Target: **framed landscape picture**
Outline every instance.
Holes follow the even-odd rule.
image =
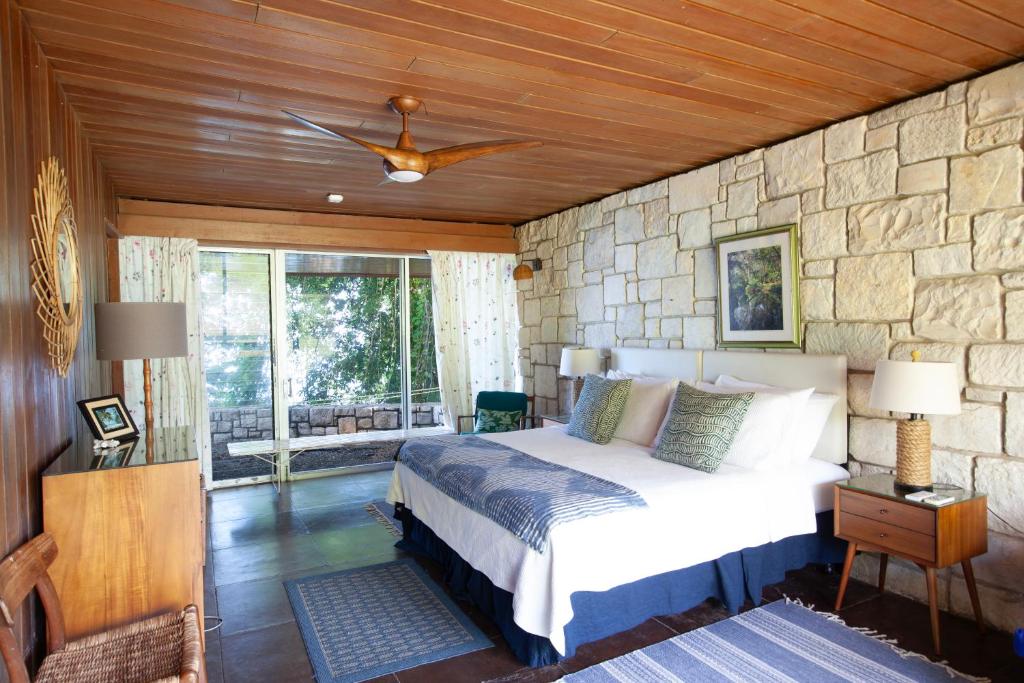
[[[125,406],[122,398],[118,394],[79,401],[78,405],[81,412],[96,439],[104,440],[117,439],[129,439],[138,437],[138,431],[129,412]]]
[[[715,242],[718,275],[719,343],[721,347],[751,347],[796,348],[800,347],[799,272],[798,234],[796,225],[786,225],[721,238]]]

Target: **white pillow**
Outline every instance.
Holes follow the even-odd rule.
[[[614,436],[647,447],[655,446],[660,433],[660,429],[676,391],[679,381],[670,379],[644,378],[633,377],[625,407]],[[620,377],[609,377],[609,379],[624,379]]]
[[[811,458],[839,396],[832,394],[813,392],[808,398],[801,414],[795,422],[791,441],[790,464],[798,464],[804,462]],[[746,381],[727,375],[721,375],[716,381],[716,385],[752,390],[768,390],[789,391],[780,387]]]
[[[754,391],[754,398],[725,458],[724,463],[761,471],[786,468],[790,463],[791,441],[793,416],[803,410],[803,405],[813,390],[786,393],[762,391]],[[703,391],[720,394],[741,393],[754,390],[717,385],[701,382],[696,388]]]

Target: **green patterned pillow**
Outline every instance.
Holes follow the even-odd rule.
[[[718,394],[703,392],[681,383],[677,390],[664,431],[654,453],[655,458],[710,473],[715,472],[724,460],[754,397],[754,393]]]
[[[587,375],[581,392],[572,414],[568,428],[568,434],[598,444],[607,444],[613,436],[624,411],[629,394],[632,380],[608,380],[595,375]]]
[[[513,431],[518,430],[520,426],[521,411],[509,411],[486,409],[480,408],[477,412],[475,433],[493,433]]]

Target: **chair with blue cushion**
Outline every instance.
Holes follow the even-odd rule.
[[[464,420],[472,418],[473,432],[482,431],[478,425],[480,419],[481,411],[498,411],[506,413],[518,412],[518,416],[510,423],[501,428],[487,429],[488,432],[511,431],[518,429],[525,429],[528,420],[533,427],[534,416],[533,411],[534,397],[520,392],[492,391],[482,391],[477,394],[474,414],[458,416],[457,421],[457,433],[462,435]]]

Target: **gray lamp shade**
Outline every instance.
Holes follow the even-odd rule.
[[[98,360],[123,360],[186,356],[188,351],[185,303],[162,302],[158,303],[100,303],[95,305],[96,351]]]

